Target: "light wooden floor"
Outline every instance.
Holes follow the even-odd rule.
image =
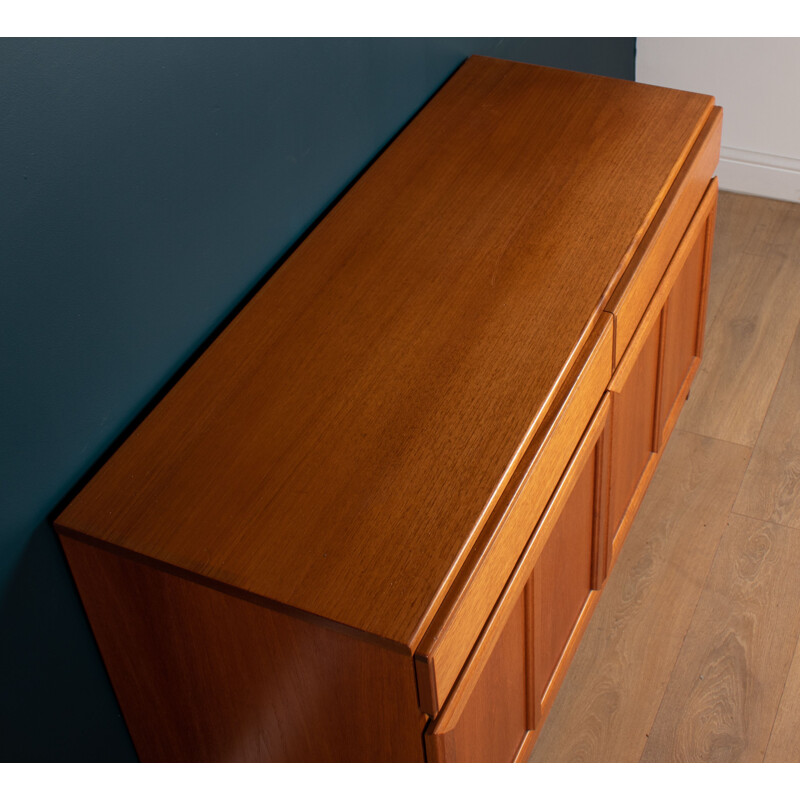
[[[531,761],[800,761],[800,205],[721,192],[712,267],[703,362],[687,402],[616,565],[532,755]]]

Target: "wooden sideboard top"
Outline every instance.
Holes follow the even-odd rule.
[[[394,141],[107,462],[55,522],[60,533],[81,536],[193,578],[340,623],[412,650],[462,563],[576,355],[713,107],[713,97],[481,57],[469,59]]]

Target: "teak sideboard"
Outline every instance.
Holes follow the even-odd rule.
[[[56,527],[138,754],[145,761],[298,760],[503,761],[528,758],[686,398],[701,355],[715,210],[722,113],[710,96],[475,56],[462,66],[298,247],[56,519]]]

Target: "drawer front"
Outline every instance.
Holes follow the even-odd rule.
[[[604,499],[607,489],[607,429],[611,399],[606,395],[596,410],[557,487],[506,584],[439,715],[429,723],[425,736],[427,760],[444,761],[505,761],[526,757],[540,728],[543,715],[543,700],[551,699],[566,670],[598,593],[598,572],[602,570],[607,532],[607,514]],[[560,584],[566,580],[569,584],[567,599]]]
[[[615,347],[615,366],[620,362],[665,271],[706,189],[718,162],[721,136],[722,110],[718,106],[713,111],[632,259],[606,306],[606,310],[614,315],[616,324]]]
[[[415,657],[421,708],[433,717],[438,712],[459,674],[508,578],[589,422],[607,386],[611,373],[613,328],[610,315],[601,313],[601,319],[586,348],[588,352],[566,384],[572,388],[537,434],[500,500],[417,650]]]

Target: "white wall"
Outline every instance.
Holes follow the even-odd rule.
[[[718,171],[721,189],[800,202],[800,38],[637,38],[636,81],[712,94],[724,110],[721,160]]]

